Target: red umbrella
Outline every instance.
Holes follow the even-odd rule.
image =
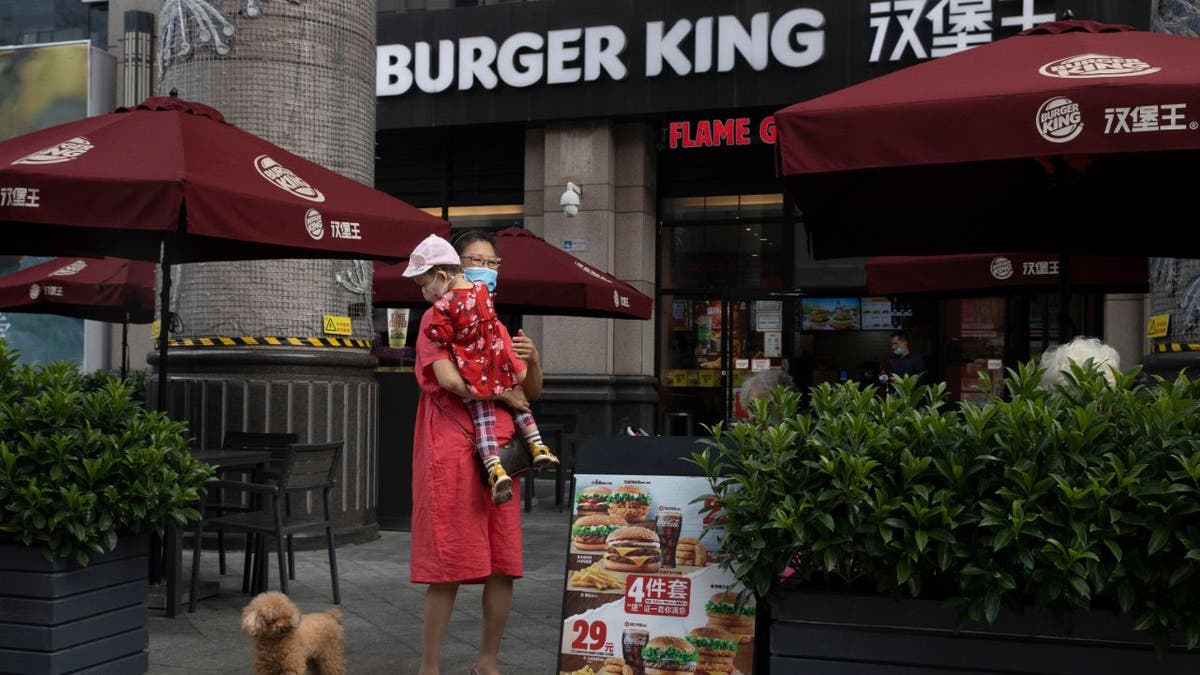
[[[108,322],[150,323],[154,316],[155,265],[151,263],[114,258],[57,258],[0,277],[0,310],[50,314]]]
[[[1200,40],[1146,32],[1088,21],[1067,21],[1045,24],[1012,37],[898,71],[777,112],[779,171],[802,213],[814,255],[821,258],[860,255],[960,253],[1009,249],[1121,255],[1200,255],[1200,230],[1172,227],[1162,237],[1147,229],[1142,237],[1114,236],[1109,231],[1126,231],[1130,225],[1173,222],[1174,201],[1194,190],[1192,176],[1200,154]]]
[[[887,295],[965,292],[987,290],[1055,288],[1059,284],[1060,258],[1056,255],[1028,253],[1005,253],[1001,254],[970,254],[935,256],[887,256],[872,258],[866,263],[867,291],[872,294]],[[1148,269],[1146,258],[1079,256],[1069,260],[1069,283],[1073,288],[1087,287],[1108,292],[1146,292],[1148,285]]]
[[[153,263],[115,258],[58,258],[0,277],[0,310],[31,313],[42,313],[123,324],[121,377],[127,371],[127,331],[129,323],[150,323],[154,316],[155,267]]]
[[[628,284],[589,265],[522,228],[509,228],[495,233],[497,254],[503,261],[500,283],[496,292],[496,302],[500,310],[521,314],[575,316],[634,319],[650,319],[652,300]],[[373,303],[378,306],[426,305],[414,281],[402,276],[403,266],[376,264],[374,280]]]
[[[427,234],[447,234],[448,224],[396,199],[318,165],[224,122],[222,115],[210,106],[169,98],[149,98],[139,106],[34,132],[0,144],[0,252],[58,255],[96,254],[162,262],[161,325],[169,326],[170,264],[182,262],[277,258],[404,258]],[[165,403],[167,330],[160,331],[159,408]]]

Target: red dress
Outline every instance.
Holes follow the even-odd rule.
[[[426,315],[432,317],[427,326],[422,326],[422,332],[436,343],[448,346],[453,355],[458,369],[472,395],[487,398],[496,396],[512,389],[519,384],[518,371],[515,362],[520,360],[509,352],[510,341],[506,347],[507,331],[496,315],[490,294],[483,283],[475,282],[470,289],[452,289],[440,298]]]
[[[437,583],[448,582],[479,583],[492,573],[520,577],[523,571],[520,499],[514,499],[500,506],[492,505],[490,492],[480,479],[479,458],[474,446],[473,423],[461,398],[440,387],[431,367],[436,360],[453,358],[449,349],[433,343],[425,330],[434,313],[426,311],[416,345],[415,376],[421,391],[413,439],[413,511],[410,579],[415,583]],[[504,406],[497,406],[496,433],[499,443],[507,442],[513,435],[512,417]],[[506,352],[513,358],[520,371],[526,365],[511,352],[511,339],[501,324],[500,329]],[[513,479],[513,494],[520,494],[519,479]]]

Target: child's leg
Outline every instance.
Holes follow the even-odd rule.
[[[464,402],[474,422],[476,433],[476,447],[482,461],[488,472],[492,493],[492,499],[495,504],[501,504],[511,499],[511,481],[500,463],[499,448],[495,433],[495,403],[489,400],[465,400]]]
[[[559,460],[544,443],[532,414],[527,412],[512,411],[515,427],[525,440],[534,461],[535,466],[541,468],[558,464]]]

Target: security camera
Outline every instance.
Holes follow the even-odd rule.
[[[581,197],[581,188],[572,182],[568,182],[566,189],[560,198],[560,204],[564,214],[568,217],[573,217],[578,214]]]

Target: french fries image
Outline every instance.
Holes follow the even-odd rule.
[[[593,588],[599,590],[605,590],[622,588],[624,584],[619,577],[603,569],[599,561],[589,566],[571,573],[568,582],[568,586],[580,588]]]

